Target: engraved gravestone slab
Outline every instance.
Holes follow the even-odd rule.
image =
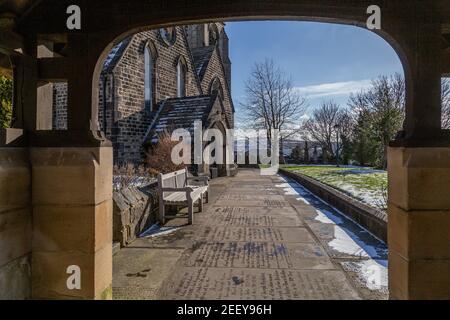
[[[319,299],[360,299],[359,295],[349,284],[343,272],[334,270],[304,270],[270,269],[230,268],[208,268],[182,267],[175,274],[165,285],[161,292],[161,299],[191,299],[236,300],[248,299],[253,300],[258,299],[263,300],[306,299],[310,300]]]
[[[252,227],[254,228],[236,227],[210,226],[209,227],[199,228],[199,238],[203,241],[236,241],[282,242],[314,243],[314,240],[306,228],[298,227]]]
[[[278,243],[244,242],[232,242],[226,243],[220,242],[202,243],[183,264],[184,266],[207,267],[223,267],[246,268],[273,268],[296,269],[334,269],[333,265],[322,248],[319,245],[299,243],[290,243],[286,244]]]
[[[263,207],[253,207],[255,208],[250,207],[228,206],[222,207],[214,207],[211,212],[218,215],[231,214],[240,214],[244,215],[251,214],[265,215],[284,216],[298,216],[297,212],[294,208],[290,207],[279,208]]]
[[[218,197],[219,202],[221,200],[246,201],[251,200],[274,200],[283,201],[284,197],[281,195],[255,195],[254,192],[248,193],[249,194],[244,193],[236,194],[229,193],[223,194]]]
[[[230,185],[230,189],[227,190],[227,192],[231,191],[236,188],[246,190],[273,190],[278,189],[272,184],[259,184],[253,185],[241,183],[234,183]]]
[[[278,189],[271,188],[257,189],[252,188],[248,187],[243,188],[241,187],[234,187],[230,190],[227,190],[227,194],[244,194],[253,195],[257,194],[261,196],[262,195],[283,195],[283,192]]]
[[[284,227],[304,226],[293,209],[287,207],[279,209],[260,207],[253,208],[251,207],[213,207],[206,215],[202,215],[202,219],[198,219],[196,223],[205,225],[253,227],[258,227],[262,226],[269,227],[273,226]]]
[[[280,200],[266,199],[263,197],[261,197],[265,199],[258,199],[254,200],[255,199],[239,200],[218,200],[212,205],[217,206],[239,206],[243,207],[247,206],[252,207],[277,207],[279,208],[284,207],[288,207],[290,206],[288,202],[284,200]]]
[[[269,186],[274,184],[273,183],[271,179],[267,179],[260,178],[262,179],[252,179],[254,180],[248,179],[234,179],[230,184],[230,186],[237,185],[249,186],[258,185],[265,185]]]

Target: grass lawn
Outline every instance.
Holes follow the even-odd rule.
[[[340,167],[332,166],[316,166],[312,165],[308,166],[291,166],[287,165],[281,167],[288,171],[297,172],[306,175],[343,192],[369,205],[378,209],[386,210],[386,206],[387,178],[387,172],[370,168],[349,166]]]

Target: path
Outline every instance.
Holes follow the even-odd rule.
[[[258,170],[243,169],[233,178],[214,179],[211,186],[211,200],[204,213],[195,215],[194,225],[183,227],[166,235],[138,239],[129,247],[121,250],[114,258],[113,290],[115,299],[367,299],[387,299],[386,274],[387,251],[384,244],[373,237],[369,233],[316,198],[299,185],[280,176],[260,176]],[[184,219],[170,221],[173,226],[185,223]]]

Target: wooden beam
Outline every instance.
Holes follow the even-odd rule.
[[[445,77],[450,77],[450,49],[447,49],[442,51],[441,56],[442,76]]]
[[[67,58],[39,58],[38,61],[38,76],[39,80],[42,80],[50,82],[58,82],[67,81],[68,77],[68,63]]]
[[[0,30],[0,52],[2,52],[6,54],[11,54],[24,47],[24,43],[23,38],[22,36],[18,34],[8,30]]]

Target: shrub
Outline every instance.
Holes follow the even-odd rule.
[[[0,128],[7,128],[11,126],[12,112],[12,104],[13,84],[12,80],[7,78],[3,76],[0,76]]]
[[[179,170],[186,168],[186,164],[174,164],[171,158],[172,150],[174,146],[179,143],[176,141],[172,141],[170,136],[166,131],[159,136],[158,143],[150,149],[147,155],[147,164],[149,168],[149,173],[154,176],[160,173],[167,173]]]

